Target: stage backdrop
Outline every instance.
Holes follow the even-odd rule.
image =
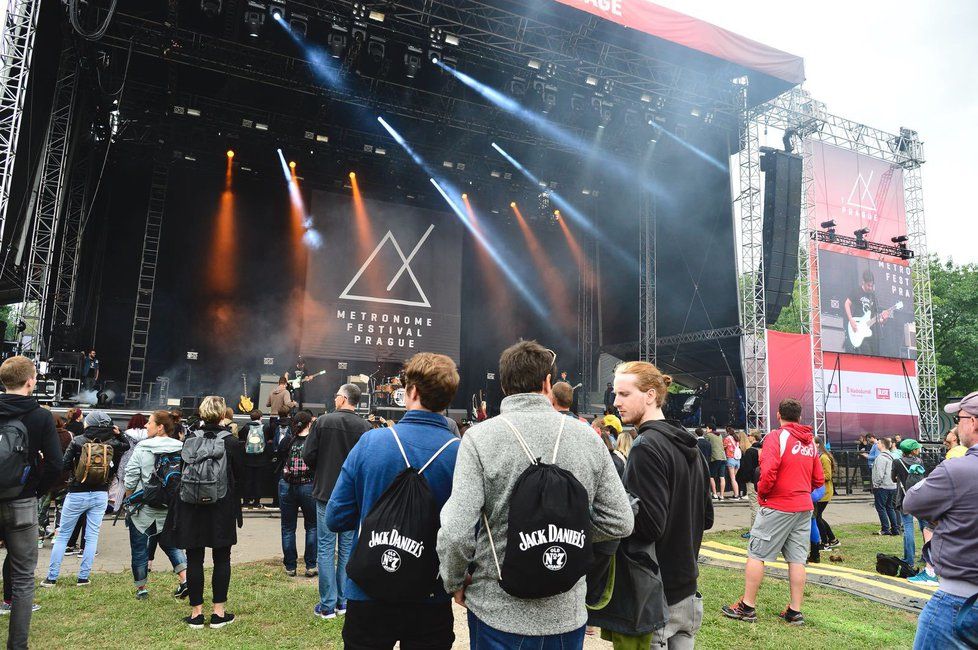
[[[905,359],[916,359],[916,350],[913,295],[910,267],[907,262],[890,257],[874,258],[852,255],[822,248],[819,252],[819,281],[823,350],[827,351]],[[866,329],[851,331],[844,305],[848,299],[852,317],[861,320],[869,319],[873,326]],[[872,291],[865,291],[863,282],[866,272],[872,274],[873,286]],[[888,315],[884,322],[877,321],[882,312]]]
[[[911,361],[832,353],[826,352],[823,356],[825,390],[827,395],[825,406],[827,436],[833,442],[856,440],[863,433],[892,436],[917,437],[919,432],[918,387],[915,363]],[[783,333],[768,330],[768,366],[771,423],[776,423],[777,406],[782,399],[792,397],[803,401],[803,423],[811,424],[814,412],[811,367],[811,343],[808,335]]]
[[[455,216],[404,205],[365,200],[359,215],[350,196],[314,191],[311,206],[313,226],[323,239],[322,248],[311,252],[308,265],[300,353],[305,356],[344,360],[401,362],[420,351],[443,353],[459,361],[460,327],[461,229]]]
[[[900,167],[875,158],[808,139],[806,145],[811,153],[814,168],[815,206],[813,220],[816,227],[822,222],[836,220],[838,234],[850,236],[858,229],[869,228],[868,240],[888,244],[891,238],[906,234],[906,221],[903,174]]]

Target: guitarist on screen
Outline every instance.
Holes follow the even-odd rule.
[[[858,346],[854,345],[849,335],[845,337],[844,348],[846,352],[874,356],[879,356],[879,341],[880,327],[890,316],[890,310],[880,311],[875,290],[875,276],[871,270],[867,269],[862,273],[862,281],[858,288],[854,289],[845,300],[844,307],[849,327],[855,330],[859,330],[862,324],[856,319],[864,319],[869,315],[869,328],[872,335],[864,339]]]

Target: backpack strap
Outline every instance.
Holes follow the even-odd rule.
[[[508,420],[504,416],[499,416],[502,421],[511,429],[516,436],[521,446],[531,462],[531,464],[537,464],[537,459],[534,458],[525,440],[517,428]],[[558,451],[561,438],[568,417],[557,413],[561,420],[560,425],[551,460],[551,465],[555,462]]]
[[[458,438],[453,437],[444,443],[435,453],[424,465],[418,472],[419,475],[423,473],[425,470],[447,447],[453,443],[458,442]]]
[[[495,545],[487,517],[484,511],[482,514],[483,523],[486,529],[488,535],[490,548],[497,570],[500,582],[502,580],[500,563],[495,549]]]
[[[411,468],[410,463],[403,448],[402,444],[396,432],[395,428],[391,425],[390,429],[401,454],[406,464],[407,468]]]

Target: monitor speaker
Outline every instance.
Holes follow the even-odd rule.
[[[768,324],[773,324],[778,318],[782,309],[791,303],[794,286],[798,273],[798,255],[801,205],[802,160],[800,156],[762,146],[761,169],[764,174],[763,248],[766,316]]]

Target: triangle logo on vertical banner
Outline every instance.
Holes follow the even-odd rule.
[[[432,307],[421,285],[411,267],[411,262],[434,229],[434,224],[431,224],[411,251],[409,255],[405,255],[397,240],[389,229],[338,298],[343,299],[421,307]],[[400,266],[387,285],[385,291],[390,292],[405,273],[411,279],[419,299],[412,300],[382,296],[363,295],[351,293],[354,287],[389,242],[401,261]]]
[[[875,199],[870,191],[869,186],[873,179],[874,171],[870,171],[869,178],[865,178],[862,173],[858,174],[846,203],[849,205],[859,209],[875,212],[877,211],[877,207]]]

